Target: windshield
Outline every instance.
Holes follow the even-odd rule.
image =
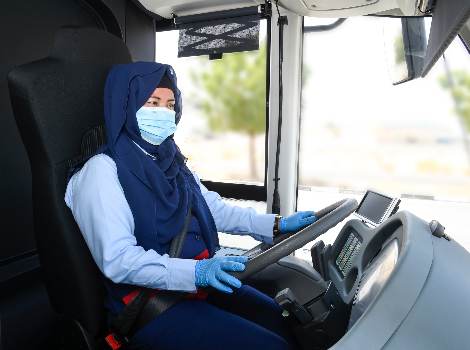
[[[302,119],[299,168],[300,172],[299,184],[298,209],[316,208],[345,196],[345,192],[360,197],[366,189],[370,188],[405,199],[401,207],[429,220],[435,218],[442,220],[450,235],[462,232],[459,242],[470,248],[470,240],[464,236],[466,225],[465,212],[470,212],[470,154],[469,141],[470,119],[470,62],[468,52],[458,37],[446,51],[446,61],[440,59],[426,77],[394,86],[387,60],[384,39],[384,25],[386,21],[401,21],[395,18],[353,17],[329,32],[304,33],[302,109]],[[325,24],[305,17],[305,25]],[[426,26],[429,31],[430,19],[426,19]]]

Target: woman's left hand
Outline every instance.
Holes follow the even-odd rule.
[[[311,224],[317,220],[314,211],[299,211],[287,217],[281,219],[279,223],[279,229],[281,233],[286,233],[298,231],[300,229]]]

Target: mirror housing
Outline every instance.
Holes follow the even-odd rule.
[[[393,85],[397,85],[414,79],[420,77],[423,69],[427,45],[427,38],[424,20],[424,17],[402,17],[400,23],[395,19],[386,20],[384,31],[386,51],[390,68]]]

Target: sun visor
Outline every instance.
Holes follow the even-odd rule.
[[[470,16],[470,0],[441,0],[437,2],[433,12],[433,16],[426,54],[422,74],[422,78],[428,73],[435,63],[441,56],[469,18]]]
[[[224,19],[219,19],[178,24],[179,32],[178,57],[184,57],[206,55],[212,57],[226,53],[245,51],[258,50],[259,46],[260,16],[258,13],[253,15],[240,16]]]

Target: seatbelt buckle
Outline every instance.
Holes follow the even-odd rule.
[[[141,290],[139,289],[137,289],[130,292],[130,293],[126,295],[122,298],[122,302],[126,305],[133,301],[134,298],[138,295]]]
[[[118,336],[118,335],[114,333],[110,333],[104,338],[106,343],[109,347],[112,350],[123,350],[127,344],[128,343],[127,338]]]

